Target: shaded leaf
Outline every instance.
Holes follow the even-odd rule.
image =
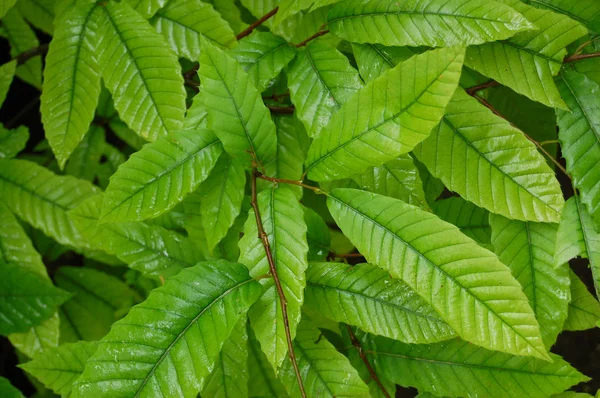
[[[95,179],[101,166],[100,161],[106,150],[105,129],[99,126],[92,125],[90,129],[85,135],[82,140],[73,152],[66,166],[65,170],[67,174],[93,182]]]
[[[489,212],[459,197],[451,197],[446,199],[436,201],[432,205],[433,213],[443,220],[456,226],[460,229],[462,233],[481,244],[491,244],[491,230],[488,219],[489,217]]]
[[[0,393],[3,397],[8,398],[24,398],[24,395],[16,388],[11,384],[9,380],[3,377],[0,377]]]
[[[304,215],[304,220],[307,226],[307,233],[306,237],[309,249],[307,256],[308,261],[318,261],[325,260],[329,254],[330,244],[330,234],[327,225],[318,213],[308,207],[303,207]]]
[[[3,104],[12,82],[16,71],[17,62],[13,60],[4,64],[0,68],[0,106]],[[0,5],[0,15],[4,16],[3,15],[2,10]]]
[[[558,13],[564,14],[588,27],[592,31],[600,32],[600,4],[594,0],[525,0],[524,2],[532,5],[536,7],[548,9]]]
[[[13,130],[8,129],[0,125],[0,159],[5,158],[13,158],[24,149],[29,138],[29,129],[25,126],[20,126]]]
[[[260,396],[266,396],[286,398],[288,395],[281,381],[276,377],[272,367],[265,355],[261,350],[260,344],[256,338],[248,322],[247,330],[249,338],[248,341],[248,353],[249,383],[249,396],[253,397]]]
[[[364,43],[366,44],[352,43],[352,48],[360,74],[365,82],[370,82],[382,74],[387,70],[392,68],[399,63],[408,59],[418,53],[417,49],[409,47],[395,47],[385,46],[378,44]]]
[[[17,7],[24,17],[36,28],[48,34],[54,34],[54,24],[55,14],[54,10],[58,1],[56,0],[18,0]]]
[[[9,334],[8,338],[12,345],[29,358],[33,358],[40,353],[52,348],[59,346],[59,337],[60,329],[58,312],[55,312],[51,317],[43,321],[38,325],[31,327],[27,332]]]
[[[24,20],[20,12],[15,8],[11,8],[2,19],[2,36],[8,39],[10,46],[10,56],[15,57],[23,52],[39,46],[39,42],[33,30]],[[16,76],[35,87],[39,89],[42,85],[42,63],[40,57],[33,57],[22,65],[17,66],[16,72]]]
[[[577,331],[590,329],[596,327],[600,317],[600,304],[596,298],[588,291],[587,287],[573,271],[569,269],[569,274],[571,281],[570,289],[571,291],[571,299],[568,310],[568,316],[564,324],[564,330]]]

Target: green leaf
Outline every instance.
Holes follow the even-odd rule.
[[[88,182],[69,176],[58,176],[43,167],[29,161],[13,159],[0,160],[0,198],[19,217],[59,243],[77,248],[84,248],[88,246],[79,231],[66,214],[68,210],[77,206],[87,198],[93,196],[98,190]]]
[[[328,45],[317,41],[309,44],[304,50],[300,51],[290,66],[288,72],[288,82],[291,99],[296,108],[298,118],[303,122],[310,137],[316,137],[329,122],[334,114],[338,111],[342,104],[355,94],[362,86],[358,73],[350,64],[348,60],[342,53]]]
[[[369,397],[368,388],[346,357],[337,351],[334,346],[321,336],[320,331],[308,319],[303,319],[298,326],[297,336],[294,342],[294,348],[303,383],[308,396],[315,397]],[[290,360],[286,359],[282,368],[280,378],[292,398],[301,396],[295,374]]]
[[[445,323],[431,306],[412,289],[400,280],[391,278],[387,272],[377,267],[367,264],[353,266],[341,263],[311,263],[308,269],[305,305],[327,317],[337,321],[356,326],[367,332],[410,343],[425,343],[445,340],[456,335],[452,329]]]
[[[66,166],[65,170],[67,174],[93,182],[95,179],[101,166],[100,161],[106,149],[106,136],[104,128],[96,125],[92,125],[72,154]]]
[[[199,73],[203,89],[203,100],[208,112],[209,127],[213,129],[223,144],[224,149],[234,158],[241,158],[248,163],[254,158],[263,164],[267,163],[274,158],[276,150],[276,136],[275,127],[258,91],[253,85],[252,81],[239,63],[226,53],[202,38],[202,49]]]
[[[134,292],[124,283],[114,276],[90,268],[74,267],[60,267],[54,277],[58,287],[74,294],[73,298],[65,303],[62,308],[65,314],[71,321],[77,329],[79,334],[83,340],[99,340],[108,333],[112,324],[134,304]]]
[[[102,195],[98,195],[91,198],[69,213],[69,215],[82,231],[90,245],[105,252],[116,256],[131,268],[139,271],[147,276],[162,277],[166,278],[179,272],[182,268],[190,267],[203,260],[203,256],[191,241],[175,232],[153,225],[149,225],[141,222],[98,224]]]
[[[401,156],[382,165],[382,166],[370,168],[364,173],[352,176],[352,178],[358,185],[361,189],[402,200],[410,204],[426,209],[428,209],[428,207],[423,190],[423,185],[416,167],[412,158],[408,155],[401,155]]]
[[[226,236],[230,228],[239,214],[244,196],[244,190],[246,182],[246,177],[244,165],[233,159],[224,152],[217,162],[215,167],[205,183],[201,185],[199,193],[202,197],[200,203],[200,215],[205,232],[209,251],[212,251],[217,244]]]
[[[415,387],[422,391],[434,393],[439,396],[465,396],[498,398],[523,396],[521,397],[543,398],[562,391],[571,386],[590,379],[573,368],[559,356],[551,354],[551,362],[490,351],[457,339],[430,345],[410,345],[381,338],[375,338],[376,351],[371,354],[376,356],[385,376],[399,385]]]
[[[47,138],[61,168],[87,132],[94,115],[100,92],[100,71],[95,50],[96,42],[100,40],[98,33],[98,21],[100,10],[94,3],[81,2],[75,5],[59,18],[56,31],[50,44],[44,70],[40,110]]]
[[[227,21],[235,33],[236,32],[241,32],[247,25],[242,19],[241,11],[238,2],[232,2],[229,0],[205,0],[204,3],[212,4],[216,11],[220,13],[221,17]]]
[[[55,14],[54,9],[58,0],[18,0],[17,7],[23,16],[36,28],[48,34],[54,34],[54,24]]]
[[[596,298],[589,292],[587,287],[573,271],[569,269],[569,274],[571,281],[570,289],[571,293],[571,299],[568,310],[568,316],[564,324],[564,330],[577,331],[591,329],[595,327],[600,319],[600,304]]]
[[[456,88],[459,80],[464,50],[443,48],[417,55],[389,70],[371,82],[345,103],[333,117],[328,125],[315,140],[311,146],[306,164],[309,178],[316,181],[339,179],[363,172],[370,167],[380,165],[410,151],[420,142],[425,139],[442,117],[445,108]]]
[[[308,261],[321,261],[326,259],[329,253],[330,245],[330,233],[326,223],[315,211],[307,207],[303,207],[304,215],[304,220],[307,226],[307,233],[306,237],[309,249],[307,256]]]
[[[29,129],[25,126],[20,126],[13,130],[10,130],[0,125],[0,159],[5,158],[12,158],[14,157],[25,148],[26,144],[29,139]]]
[[[532,5],[536,7],[548,9],[558,13],[564,14],[586,26],[591,30],[596,32],[600,32],[600,4],[595,0],[525,0],[524,2]]]
[[[106,87],[113,96],[115,108],[124,122],[139,135],[152,141],[182,127],[185,110],[185,92],[179,63],[162,36],[125,3],[109,2],[102,9],[99,33],[103,39],[98,46],[99,64]]]
[[[248,397],[249,372],[248,367],[248,338],[245,317],[235,325],[228,340],[225,341],[216,361],[214,369],[206,381],[201,393],[202,396],[214,398],[227,397]]]
[[[456,226],[460,229],[462,233],[481,244],[491,244],[491,231],[488,219],[489,217],[489,212],[459,197],[451,197],[449,198],[437,201],[432,204],[433,213],[443,220]]]
[[[18,389],[13,386],[12,385],[9,380],[3,377],[0,377],[0,395],[1,395],[6,398],[24,398],[24,396]]]
[[[39,42],[33,30],[25,21],[20,13],[16,8],[11,8],[2,20],[2,35],[8,39],[11,48],[10,53],[11,57],[15,57],[23,52],[39,46]],[[16,67],[16,76],[35,87],[39,89],[42,85],[42,63],[40,57],[33,57],[24,64]]]
[[[95,396],[99,397],[128,396],[148,396],[161,395],[196,396],[214,364],[223,345],[239,320],[260,295],[260,285],[249,277],[244,265],[222,261],[216,261],[211,263],[200,263],[170,279],[161,287],[152,291],[146,300],[133,308],[125,318],[114,324],[109,334],[99,342],[97,351],[87,362],[84,372],[74,387],[73,398]]]
[[[147,145],[130,157],[111,178],[104,197],[100,222],[114,222],[139,221],[155,217],[169,210],[182,201],[185,196],[196,189],[208,176],[222,151],[221,144],[210,130],[183,130],[172,133],[170,137],[160,138],[155,142]]]
[[[233,32],[228,24],[212,6],[199,0],[170,0],[165,7],[160,9],[150,21],[154,28],[164,36],[173,51],[179,56],[195,61],[201,56],[200,39],[201,35],[215,43],[225,47],[231,46],[236,40]]]
[[[16,71],[17,61],[10,61],[0,66],[0,106],[3,104],[12,82]],[[0,8],[0,15],[2,15],[2,11]]]
[[[416,166],[419,171],[420,177],[423,183],[423,188],[427,202],[432,206],[444,191],[445,187],[441,181],[432,175],[422,163],[413,155],[411,155]]]
[[[279,25],[283,21],[288,18],[298,13],[303,10],[310,8],[313,4],[314,0],[281,0],[278,11],[274,18],[273,25]]]
[[[207,111],[203,101],[202,94],[198,92],[193,98],[192,104],[188,110],[185,118],[183,128],[186,130],[208,128]]]
[[[280,380],[276,377],[272,367],[262,351],[260,345],[248,323],[247,332],[248,330],[248,357],[249,379],[249,396],[254,397],[267,396],[280,398],[287,398],[288,395]]]
[[[123,141],[132,148],[138,152],[148,141],[147,139],[138,135],[132,130],[122,121],[116,118],[109,122],[110,129],[114,132],[117,137]],[[191,130],[187,128],[183,128],[186,130]]]
[[[160,9],[166,6],[169,2],[169,0],[125,0],[124,4],[125,3],[133,9],[140,15],[145,19],[149,19],[155,15]]]
[[[57,307],[71,297],[68,293],[55,287],[51,282],[37,274],[16,264],[0,263],[0,269],[2,273],[2,278],[0,282],[0,318],[0,334],[5,336],[11,333],[23,332],[49,318],[56,311]]]
[[[43,321],[38,325],[32,327],[26,332],[10,334],[8,337],[12,345],[29,358],[34,358],[40,353],[45,352],[46,350],[58,347],[59,343],[60,325],[58,312],[55,312],[51,317]]]
[[[50,349],[39,355],[32,361],[26,363],[18,366],[42,382],[47,387],[51,389],[56,393],[63,396],[68,396],[71,392],[72,386],[76,379],[80,376],[84,369],[85,363],[93,354],[97,348],[97,342],[92,342],[80,341],[76,343],[63,345],[57,348]]]
[[[258,206],[264,229],[268,239],[276,269],[287,301],[287,312],[292,339],[301,317],[301,307],[304,300],[305,274],[307,263],[308,245],[306,241],[306,225],[303,218],[303,210],[297,199],[290,190],[283,188],[271,188],[258,194]],[[263,294],[249,312],[250,321],[263,350],[275,370],[280,367],[288,351],[280,301],[273,278],[259,280],[263,286]],[[244,236],[239,240],[240,254],[239,261],[247,266],[252,277],[258,277],[267,274],[270,270],[267,257],[258,233],[254,211],[250,210],[244,229]]]
[[[328,27],[332,33],[352,42],[363,43],[379,43],[384,45],[446,47],[479,44],[490,41],[508,39],[516,33],[534,28],[532,24],[515,10],[497,1],[465,0],[457,0],[450,2],[443,0],[391,2],[351,0],[336,5],[328,14]]]
[[[259,92],[263,92],[266,88],[272,84],[274,80],[285,66],[293,59],[297,52],[295,47],[283,39],[269,32],[260,32],[257,31],[242,39],[239,43],[230,53],[247,73],[249,78],[253,83]]]
[[[566,159],[567,171],[571,174],[574,184],[580,192],[581,200],[586,206],[595,224],[600,225],[600,106],[598,102],[598,93],[600,93],[600,86],[586,76],[573,71],[565,70],[557,81],[560,92],[571,112],[557,110],[557,114],[562,155]]]
[[[3,18],[6,14],[15,4],[17,0],[2,0],[2,2],[0,2],[0,18]]]
[[[476,345],[517,355],[529,355],[548,359],[534,314],[520,286],[510,273],[509,269],[492,254],[461,233],[458,228],[441,220],[432,214],[398,200],[367,192],[350,189],[335,189],[328,198],[328,206],[339,227],[369,262],[387,270],[393,277],[401,279],[426,300],[457,333],[460,337]]]
[[[417,49],[409,47],[388,47],[377,44],[372,44],[368,43],[364,44],[352,43],[353,52],[361,76],[365,82],[370,82],[382,74],[389,69],[406,60],[418,53]]]
[[[558,73],[562,65],[563,58],[567,55],[565,47],[588,32],[584,27],[566,16],[528,6],[517,0],[503,0],[508,4],[524,15],[529,20],[534,22],[537,29],[521,33],[506,41],[488,43],[478,46],[469,47],[465,59],[465,65],[491,78],[521,94],[551,107],[567,109],[551,77]]]
[[[558,222],[564,202],[560,186],[552,171],[534,145],[521,132],[499,117],[463,91],[459,89],[450,103],[440,125],[431,134],[414,152],[420,161],[425,164],[430,172],[444,183],[449,189],[458,193],[467,200],[494,213],[513,219],[547,222]]]

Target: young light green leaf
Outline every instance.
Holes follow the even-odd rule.
[[[316,181],[334,180],[358,174],[373,166],[378,166],[412,150],[418,143],[425,139],[439,121],[458,84],[465,49],[443,48],[415,56],[391,69],[367,85],[345,103],[311,145],[306,162],[308,177]]]
[[[419,160],[426,165],[429,171],[443,182],[449,189],[458,193],[467,200],[494,213],[513,219],[546,222],[558,222],[564,201],[560,186],[552,170],[532,143],[518,130],[492,112],[462,90],[458,90],[449,105],[441,123],[432,133],[414,152]],[[482,175],[488,176],[482,181]]]
[[[20,392],[22,391],[19,390],[11,384],[9,380],[4,377],[0,377],[0,395],[1,395],[6,398],[22,398],[26,397]]]
[[[13,158],[24,149],[29,138],[29,131],[27,127],[22,125],[13,130],[6,129],[4,126],[0,125],[0,159]]]
[[[66,212],[77,206],[86,199],[96,194],[97,189],[87,181],[77,179],[70,176],[58,176],[43,167],[29,161],[13,159],[0,160],[0,199],[19,217],[34,227],[39,229],[59,243],[76,248],[85,248],[90,245],[82,238],[80,232],[68,217]]]
[[[36,28],[48,34],[52,35],[54,32],[54,24],[55,14],[54,9],[57,2],[56,0],[19,0],[16,6],[24,17]]]
[[[95,51],[96,43],[100,38],[98,34],[98,19],[100,10],[95,3],[80,2],[75,5],[59,18],[56,31],[50,44],[44,70],[40,110],[47,138],[61,168],[87,132],[94,115],[100,92],[100,71]]]
[[[249,323],[247,324],[248,340],[248,356],[249,380],[249,397],[267,396],[280,398],[287,398],[289,397],[284,387],[281,382],[276,376],[271,365],[261,350],[260,344],[256,338]]]
[[[307,256],[308,261],[322,261],[326,259],[329,253],[330,245],[330,233],[327,225],[320,215],[308,207],[303,207],[304,215],[304,220],[307,226],[307,236],[306,236],[309,249]]]
[[[73,176],[93,182],[98,174],[98,170],[101,166],[100,162],[106,148],[105,130],[102,126],[92,125],[72,154],[65,168],[66,173]]]
[[[80,341],[76,343],[63,345],[57,348],[50,349],[39,355],[32,361],[18,366],[23,369],[40,381],[47,387],[53,390],[54,392],[63,396],[69,396],[74,382],[83,372],[86,361],[93,355],[97,348],[97,342],[92,342]]]
[[[170,46],[179,56],[194,61],[199,59],[201,51],[200,46],[200,39],[201,35],[215,43],[225,47],[231,46],[236,40],[233,32],[228,24],[212,6],[199,0],[169,0],[166,7],[160,9],[150,21],[157,31],[163,34]]]
[[[259,92],[263,92],[274,80],[285,66],[293,59],[296,54],[296,48],[292,45],[280,37],[268,32],[256,32],[242,39],[239,43],[230,53],[248,74],[248,76]]]
[[[410,343],[425,343],[441,341],[456,336],[455,332],[445,323],[431,306],[412,289],[400,280],[391,278],[387,272],[378,267],[366,264],[352,266],[342,263],[311,263],[307,271],[307,285],[305,295],[305,305],[325,316],[337,321],[356,326],[367,332]]]
[[[288,82],[291,99],[296,108],[298,118],[303,122],[310,137],[316,137],[329,122],[334,114],[338,111],[342,104],[355,94],[362,86],[358,73],[350,64],[347,58],[342,53],[328,45],[317,41],[309,44],[306,48],[299,53],[290,65],[288,72]]]
[[[563,326],[564,330],[577,331],[590,329],[595,327],[600,319],[600,304],[596,298],[589,292],[587,287],[573,271],[569,269],[569,274],[571,282],[570,288],[571,294],[571,299],[568,310],[568,316]]]
[[[34,358],[40,353],[53,348],[58,347],[59,343],[60,325],[58,312],[56,312],[49,318],[43,321],[38,325],[31,327],[28,331],[20,333],[14,333],[7,336],[12,345],[29,358]]]
[[[600,31],[600,4],[595,0],[525,0],[524,2],[539,8],[544,8],[559,13],[564,14],[586,26],[592,31],[596,32]]]
[[[429,345],[410,345],[378,337],[374,340],[376,348],[370,357],[376,356],[384,375],[395,383],[405,387],[415,387],[422,391],[434,393],[440,396],[462,396],[488,398],[521,397],[543,398],[562,391],[573,385],[590,379],[573,368],[559,356],[551,354],[552,361],[548,362],[533,358],[520,357],[487,350],[457,339]],[[430,378],[434,378],[440,382],[432,383]]]
[[[263,164],[267,163],[274,158],[276,150],[276,136],[275,127],[268,110],[262,101],[260,94],[253,84],[251,79],[238,62],[229,55],[211,44],[206,40],[202,39],[202,49],[199,73],[203,88],[202,95],[208,113],[209,127],[213,129],[223,144],[224,149],[234,158],[242,158],[249,164],[251,160],[255,160]]]
[[[367,192],[350,189],[335,189],[328,198],[328,206],[339,227],[369,262],[387,270],[392,276],[401,279],[426,300],[457,333],[463,339],[479,346],[518,355],[528,355],[548,359],[534,314],[519,284],[512,276],[509,269],[492,254],[461,233],[458,228],[441,220],[434,215],[398,200]]]
[[[21,14],[16,8],[11,8],[2,19],[2,27],[1,32],[3,37],[7,38],[11,48],[10,53],[11,57],[15,57],[23,52],[39,46],[39,42],[32,28],[26,23]],[[39,89],[42,85],[42,63],[40,57],[33,57],[24,64],[16,67],[16,76],[35,87]]]
[[[481,244],[487,245],[491,244],[491,231],[488,219],[489,217],[489,212],[459,197],[451,197],[446,199],[436,201],[432,205],[433,213],[443,220],[456,226],[467,236]]]
[[[369,397],[368,388],[346,357],[337,351],[334,346],[323,337],[311,321],[303,319],[298,326],[297,336],[294,342],[294,349],[306,392],[309,397]],[[288,358],[284,363],[279,376],[291,397],[301,397],[299,389],[291,362]]]
[[[35,249],[30,239],[19,222],[4,203],[0,203],[0,225],[3,225],[0,229],[0,262],[12,263],[38,274],[43,277],[47,277],[47,273],[46,268],[39,253]]]
[[[258,194],[258,205],[264,229],[270,244],[272,255],[287,302],[287,312],[292,339],[301,317],[301,307],[304,300],[305,274],[307,263],[308,245],[306,241],[306,225],[303,218],[303,210],[297,199],[290,190],[280,187],[266,190]],[[249,311],[250,321],[263,350],[274,369],[279,369],[288,351],[280,300],[272,278],[259,280],[263,286],[263,293],[257,303]],[[244,229],[244,236],[239,240],[240,254],[239,261],[248,267],[253,278],[269,273],[269,263],[258,232],[254,211],[250,210]]]
[[[2,277],[0,281],[0,317],[0,334],[5,336],[11,333],[25,332],[32,327],[38,325],[55,313],[59,305],[69,299],[70,294],[53,286],[50,281],[35,273],[16,264],[1,262],[0,267]]]
[[[275,16],[273,23],[276,26],[286,19],[298,13],[303,10],[310,8],[313,4],[315,0],[282,0],[280,3],[278,12]]]
[[[82,376],[74,385],[74,398],[94,396],[100,397],[129,396],[148,396],[161,395],[196,396],[213,368],[223,344],[229,337],[236,324],[261,294],[260,284],[250,278],[244,265],[222,261],[216,261],[211,263],[205,262],[185,270],[166,281],[165,285],[152,291],[144,302],[132,308],[126,317],[114,324],[109,334],[99,342],[97,351],[87,362]]]
[[[153,17],[160,9],[165,7],[169,2],[169,0],[125,0],[124,3],[128,4],[132,8],[145,19],[149,19]]]
[[[221,144],[210,130],[185,130],[173,132],[170,137],[159,138],[156,142],[147,145],[130,157],[111,178],[104,197],[100,222],[116,222],[139,221],[155,217],[169,210],[182,201],[185,196],[196,189],[208,176],[222,151]]]
[[[518,34],[506,41],[501,41],[469,47],[465,59],[465,65],[534,100],[555,108],[567,109],[551,77],[558,73],[562,65],[563,58],[567,55],[565,47],[587,33],[586,29],[580,24],[566,16],[558,14],[548,10],[540,10],[524,4],[517,0],[502,0],[507,4],[514,8],[522,14],[529,20],[534,22],[537,29]]]
[[[125,3],[109,2],[102,8],[99,33],[103,39],[98,45],[99,63],[105,85],[113,96],[115,108],[124,122],[139,135],[152,141],[182,127],[185,110],[185,93],[181,72],[181,68],[175,55],[169,48],[163,37],[138,14]],[[153,43],[150,48],[147,43]]]
[[[598,96],[600,92],[600,86],[585,75],[573,71],[565,70],[557,80],[559,91],[571,111],[557,110],[557,114],[562,155],[566,159],[567,171],[571,174],[574,184],[580,192],[581,201],[585,204],[596,225],[600,225],[600,106],[598,102]]]
[[[3,64],[0,68],[0,106],[3,104],[12,82],[16,71],[17,62],[14,60]],[[2,14],[0,9],[0,15]]]
[[[352,43],[352,48],[360,74],[365,82],[370,82],[382,74],[387,70],[408,59],[419,52],[417,49],[409,47],[388,47],[377,44],[372,44],[368,43],[364,44]]]
[[[385,2],[374,0],[350,0],[336,5],[328,14],[328,26],[332,33],[352,42],[363,43],[378,43],[386,45],[444,47],[479,44],[490,41],[507,39],[519,32],[532,29],[533,25],[515,10],[497,1],[465,0],[432,0],[425,2],[414,0],[399,2]]]

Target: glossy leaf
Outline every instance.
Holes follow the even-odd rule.
[[[222,151],[221,144],[210,130],[185,130],[174,133],[169,137],[160,138],[155,142],[145,146],[139,151],[133,154],[113,175],[105,193],[100,222],[115,222],[138,221],[155,217],[169,210],[182,201],[185,196],[196,189],[208,176]]]
[[[34,247],[31,240],[23,229],[21,225],[5,204],[0,203],[0,224],[3,228],[0,228],[0,262],[11,263],[18,265],[22,268],[29,270],[42,276],[47,276],[46,268],[42,261],[41,257]]]
[[[392,68],[399,63],[408,59],[418,53],[417,49],[409,47],[391,47],[378,44],[364,43],[366,44],[352,43],[352,48],[360,74],[365,82],[370,82],[382,74],[387,70]]]
[[[569,270],[569,274],[571,282],[570,287],[571,295],[571,299],[568,310],[568,316],[564,324],[564,330],[575,331],[591,329],[597,326],[598,321],[600,321],[600,304],[596,298],[589,292],[587,287],[577,275],[573,271]]]
[[[330,244],[330,234],[327,225],[318,213],[308,207],[303,207],[304,215],[304,220],[307,226],[307,233],[306,237],[309,249],[307,256],[308,261],[318,261],[325,260],[329,254]]]
[[[20,126],[13,130],[7,129],[0,125],[0,159],[12,158],[14,157],[25,148],[26,144],[29,139],[29,129],[25,126]]]
[[[492,212],[514,219],[547,222],[558,222],[564,202],[560,186],[552,171],[534,145],[518,130],[462,91],[457,91],[449,105],[440,125],[432,132],[431,136],[415,149],[414,153],[433,175],[441,180],[449,189],[458,193],[467,200]]]
[[[247,270],[240,264],[219,261],[210,263],[200,263],[170,279],[161,287],[152,291],[146,300],[132,309],[125,318],[114,324],[109,334],[99,342],[97,351],[87,362],[84,372],[74,387],[74,398],[93,395],[98,397],[119,395],[132,396],[152,396],[156,394],[169,395],[196,396],[213,366],[224,343],[230,335],[236,324],[260,294],[260,285],[248,276]],[[177,374],[186,374],[186,378],[180,378]]]
[[[476,345],[517,355],[530,355],[548,359],[534,314],[519,284],[512,276],[509,269],[492,254],[461,233],[456,227],[443,221],[431,214],[398,200],[367,192],[350,189],[338,189],[331,192],[328,198],[328,206],[339,227],[369,262],[386,270],[394,277],[403,280],[432,306],[460,337]]]
[[[56,0],[19,0],[16,6],[25,18],[36,28],[48,34],[54,34],[54,24],[55,14],[54,9],[57,2]]]
[[[23,52],[39,46],[39,42],[32,28],[26,23],[21,14],[14,6],[2,19],[2,27],[1,34],[8,40],[11,49],[10,52],[11,57],[15,57]],[[33,57],[24,64],[16,67],[16,76],[35,87],[39,89],[42,85],[42,65],[40,57]]]
[[[384,45],[446,47],[470,45],[509,38],[518,32],[532,29],[533,25],[515,10],[497,1],[465,0],[432,0],[424,2],[413,0],[401,2],[390,2],[374,0],[365,1],[353,0],[338,4],[328,14],[328,28],[335,34],[351,42],[364,43],[379,43]]]
[[[444,110],[458,84],[464,51],[460,49],[450,49],[444,48],[423,53],[399,64],[368,84],[342,106],[311,146],[306,164],[309,178],[318,181],[339,179],[363,172],[370,167],[378,166],[412,150],[416,144],[425,139],[441,118]]]
[[[591,30],[596,32],[600,31],[600,4],[594,0],[526,0],[525,2],[530,4],[536,7],[543,8],[566,15],[572,19],[586,26]]]
[[[99,126],[93,125],[85,135],[82,140],[73,152],[65,168],[66,173],[73,176],[93,182],[97,175],[101,166],[100,161],[106,150],[106,136],[105,129]]]
[[[17,64],[16,61],[10,61],[0,66],[0,106],[3,104],[12,82],[16,72],[16,68]],[[0,7],[0,15],[2,15],[2,11]]]
[[[491,244],[491,230],[488,219],[490,215],[488,211],[472,204],[459,197],[452,197],[437,201],[432,204],[433,213],[443,220],[456,226],[460,229],[462,233],[481,244]]]
[[[34,358],[39,354],[53,348],[58,347],[59,343],[60,325],[58,312],[54,312],[50,317],[39,324],[22,333],[15,333],[8,335],[8,339],[15,348],[29,358]]]
[[[169,2],[169,0],[127,0],[124,3],[128,4],[132,8],[144,18],[148,19],[155,15],[158,11],[160,9],[166,6]]]

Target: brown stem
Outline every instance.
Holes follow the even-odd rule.
[[[254,166],[252,172],[251,189],[252,187],[251,205],[254,210],[258,233],[258,237],[261,241],[266,254],[271,274],[273,278],[274,282],[281,306],[284,326],[288,349],[288,355],[292,363],[302,398],[306,398],[306,394],[294,350],[287,311],[287,301],[276,268],[267,234],[265,233],[264,228],[260,214],[257,197],[256,179],[261,175]]]
[[[332,253],[333,256],[339,258],[350,258],[363,257],[365,256],[360,253],[352,253],[340,254]]]
[[[588,59],[600,57],[600,52],[594,52],[596,53],[580,54],[575,54],[568,57],[564,59],[563,63],[570,63]]]
[[[280,183],[294,185],[302,187],[313,191],[318,194],[323,193],[325,193],[323,191],[316,187],[305,184],[301,181],[282,179],[267,176],[263,174],[259,173],[257,173],[256,177],[265,180],[276,183]]]
[[[478,91],[494,87],[499,86],[498,82],[494,80],[490,80],[490,81],[471,87],[466,89],[466,91],[469,95],[474,96]]]
[[[302,47],[306,45],[311,41],[315,39],[328,33],[329,33],[329,30],[319,30],[318,32],[301,42],[295,45],[298,48]]]
[[[288,114],[293,114],[295,110],[296,109],[292,106],[287,107],[275,106],[268,106],[268,108],[271,112],[275,113]]]
[[[289,91],[281,94],[273,94],[269,96],[263,96],[262,99],[265,100],[270,100],[279,102],[282,99],[290,96],[290,92]]]
[[[389,394],[378,377],[372,366],[371,366],[365,352],[363,351],[362,346],[360,342],[354,333],[349,325],[345,325],[350,337],[352,343],[366,367],[372,380],[375,382],[386,398],[391,398]]]
[[[248,28],[241,32],[236,36],[236,39],[239,40],[251,34],[255,28],[256,28],[262,24],[278,12],[278,7],[275,7],[275,8],[250,25]]]
[[[44,44],[39,46],[25,51],[19,54],[15,57],[13,58],[17,61],[17,65],[21,65],[28,61],[29,59],[39,55],[43,55],[47,53],[48,49],[48,44]]]

